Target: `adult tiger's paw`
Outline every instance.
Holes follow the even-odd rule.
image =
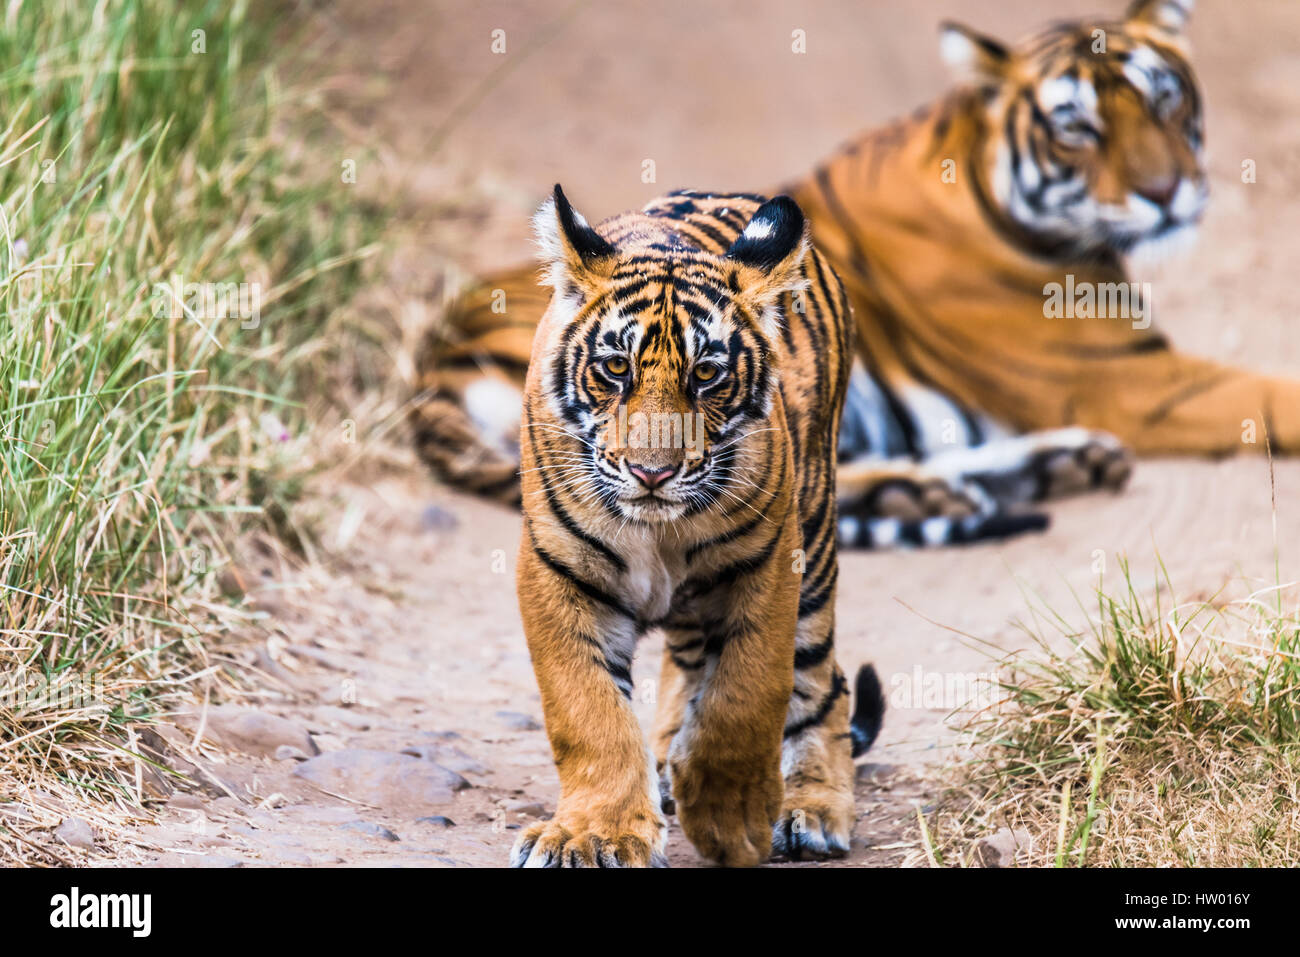
[[[773,827],[772,842],[772,856],[795,860],[820,860],[830,857],[843,857],[849,852],[854,812],[854,799],[851,790],[846,794],[826,788],[805,788],[787,794],[781,816]]]
[[[1058,444],[1050,445],[1038,453],[1036,460],[1039,499],[1052,500],[1094,491],[1121,491],[1128,482],[1134,468],[1134,457],[1131,451],[1110,433],[1077,428],[1060,430],[1049,435],[1063,437]]]
[[[582,824],[572,820],[568,825],[558,814],[554,820],[535,823],[522,832],[512,850],[510,863],[511,867],[608,867],[667,867],[667,861],[663,851],[664,835],[662,824],[647,817],[647,822],[630,827],[604,826],[593,820]]]
[[[960,519],[991,510],[987,497],[978,486],[947,477],[929,476],[917,480],[905,479],[890,480],[877,489],[870,504],[869,517],[890,518],[908,522],[920,522],[930,518],[941,517]],[[850,507],[847,512],[856,511]]]
[[[771,846],[771,830],[781,805],[783,786],[777,761],[765,768],[757,761],[740,772],[710,766],[706,761],[687,759],[672,764],[672,778],[677,818],[685,835],[702,856],[724,866],[743,867],[757,866],[768,858]]]

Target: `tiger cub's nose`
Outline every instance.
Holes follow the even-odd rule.
[[[628,463],[628,469],[644,486],[651,490],[663,484],[677,472],[677,466],[672,466],[661,468],[647,468]]]

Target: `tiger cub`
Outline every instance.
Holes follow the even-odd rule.
[[[562,791],[555,817],[525,829],[512,849],[513,866],[636,866],[664,864],[666,794],[671,796],[682,830],[702,856],[728,866],[757,865],[775,851],[795,857],[845,854],[854,817],[852,750],[865,750],[879,725],[880,686],[865,669],[852,731],[847,686],[832,654],[837,571],[835,482],[837,431],[854,348],[849,308],[839,279],[809,241],[805,218],[792,199],[735,194],[695,195],[687,219],[673,195],[592,227],[571,207],[558,185],[535,219],[552,296],[535,338],[526,382],[521,445],[524,528],[518,562],[518,595]],[[631,705],[631,665],[637,639],[652,627],[664,630],[665,646],[652,750],[648,752]]]

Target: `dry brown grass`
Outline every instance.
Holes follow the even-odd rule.
[[[1293,584],[1168,607],[1169,590],[1161,593],[1151,609],[1128,586],[1118,598],[1102,594],[1092,626],[1082,632],[1069,629],[1059,617],[1038,615],[1027,630],[1036,639],[1034,652],[1002,660],[1005,696],[1001,705],[967,722],[967,758],[951,770],[946,798],[917,827],[927,848],[912,862],[966,866],[987,863],[990,846],[1015,847],[1015,863],[1033,866],[1296,866],[1300,858],[1300,614],[1295,608],[1300,589]],[[1048,620],[1062,633],[1051,640],[1044,634]]]

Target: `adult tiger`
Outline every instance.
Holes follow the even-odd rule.
[[[965,74],[969,83],[910,120],[852,142],[791,191],[813,223],[815,240],[835,264],[850,291],[859,333],[859,354],[889,390],[884,403],[906,410],[889,418],[904,429],[889,449],[918,456],[943,451],[945,439],[937,427],[956,418],[963,443],[979,444],[990,420],[1019,432],[1078,424],[1114,434],[1139,454],[1221,455],[1266,444],[1243,445],[1243,422],[1250,419],[1267,431],[1273,451],[1300,452],[1300,381],[1270,378],[1178,353],[1150,325],[1150,302],[1135,301],[1121,257],[1147,244],[1170,243],[1193,230],[1206,205],[1201,103],[1182,32],[1194,0],[1138,0],[1123,22],[1073,22],[1054,26],[1012,49],[953,24],[944,27],[941,48],[946,59]],[[1119,293],[1108,317],[1090,318],[1087,310],[1052,316],[1052,298],[1071,288],[1101,299]],[[872,403],[850,400],[847,418],[880,419]]]
[[[1182,33],[1192,0],[1138,0],[1124,20],[1060,23],[1010,50],[963,27],[945,26],[940,49],[967,81],[933,107],[848,145],[789,191],[806,210],[815,240],[845,280],[856,317],[860,366],[854,373],[841,433],[842,493],[849,541],[877,540],[866,524],[852,527],[855,514],[917,518],[951,509],[954,496],[1023,499],[1124,482],[1125,458],[1098,430],[1113,434],[1140,453],[1226,454],[1243,448],[1243,419],[1266,425],[1274,451],[1300,449],[1300,385],[1179,354],[1157,333],[1116,319],[1046,318],[1046,290],[1054,284],[1103,291],[1127,279],[1120,257],[1137,247],[1190,229],[1201,217],[1206,196],[1201,137],[1201,104]],[[517,448],[519,398],[534,328],[548,301],[530,265],[490,277],[458,300],[418,357],[421,392],[410,414],[421,456],[451,484],[507,501],[518,501]],[[1050,433],[1005,438],[1039,428]]]
[[[592,227],[572,208],[558,185],[536,219],[553,296],[534,339],[525,392],[521,453],[525,527],[517,562],[520,607],[562,787],[556,814],[521,832],[511,857],[515,866],[631,866],[662,863],[666,831],[658,765],[686,836],[703,855],[725,865],[754,865],[767,858],[771,844],[795,856],[845,853],[853,820],[853,773],[846,682],[834,659],[836,436],[850,369],[852,326],[844,291],[830,266],[808,242],[804,218],[793,201],[731,194],[694,197],[686,214],[679,193]],[[637,638],[649,628],[663,628],[666,642],[652,757],[648,757],[631,703],[631,664]],[[856,743],[868,744],[879,720],[880,686],[869,681]]]

